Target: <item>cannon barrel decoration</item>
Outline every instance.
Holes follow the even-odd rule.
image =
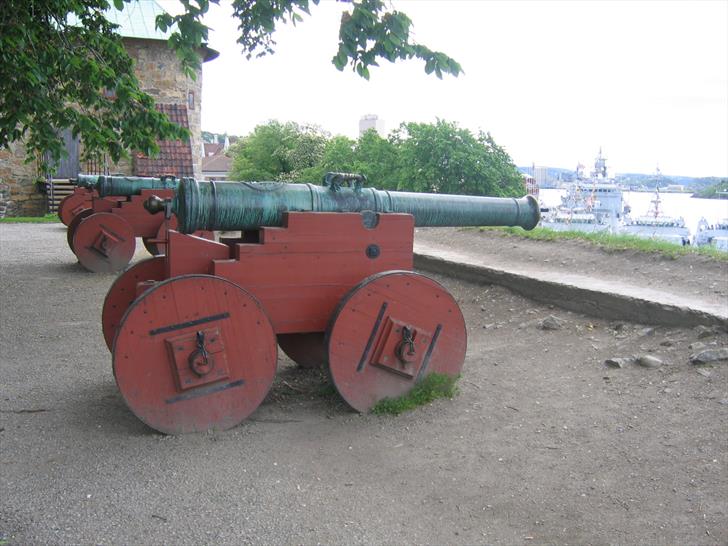
[[[455,299],[441,284],[413,270],[414,226],[518,225],[530,229],[539,221],[539,205],[531,196],[519,199],[404,193],[362,188],[363,177],[338,173],[327,176],[325,187],[307,184],[199,182],[183,179],[172,198],[149,197],[144,206],[151,212],[176,213],[182,233],[202,229],[240,231],[242,236],[214,241],[169,230],[166,255],[137,262],[117,278],[107,293],[102,312],[103,335],[112,355],[114,378],[129,409],[152,428],[168,434],[231,428],[255,411],[269,391],[276,373],[278,346],[300,366],[327,366],[338,393],[354,410],[369,411],[379,400],[404,395],[430,373],[458,376],[465,361],[467,342],[466,323]]]
[[[399,192],[357,187],[336,189],[310,184],[293,184],[270,182],[227,182],[223,184],[182,179],[171,205],[171,210],[177,216],[180,233],[191,233],[197,230],[248,230],[263,227],[282,226],[284,212],[351,212],[372,211],[376,213],[401,213],[413,215],[416,226],[519,226],[530,230],[538,224],[540,211],[537,200],[529,195],[522,198],[500,198],[476,196]],[[146,205],[149,212],[158,212],[164,209],[160,200],[151,200]]]
[[[94,272],[112,272],[121,270],[130,262],[135,250],[135,237],[141,237],[145,247],[151,254],[156,255],[164,251],[167,230],[176,228],[176,218],[151,217],[144,209],[144,203],[153,193],[170,199],[179,182],[174,176],[144,177],[93,175],[79,174],[76,181],[75,201],[67,203],[61,211],[61,217],[69,216],[67,238],[69,246],[83,267]],[[211,233],[201,235],[211,237]]]

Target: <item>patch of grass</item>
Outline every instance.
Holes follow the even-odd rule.
[[[602,232],[590,233],[575,231],[557,231],[546,228],[538,227],[530,231],[526,231],[519,227],[494,228],[490,227],[481,227],[477,229],[482,232],[491,230],[495,230],[513,236],[542,241],[577,240],[587,241],[606,249],[618,251],[635,250],[645,252],[656,252],[673,259],[682,256],[692,254],[702,255],[723,261],[728,261],[728,253],[720,251],[710,246],[695,247],[691,246],[683,246],[663,241],[643,238],[626,234],[610,234]]]
[[[460,376],[450,376],[437,373],[433,373],[428,375],[406,394],[396,398],[386,398],[377,403],[372,409],[371,412],[378,415],[390,414],[391,415],[397,415],[428,403],[440,398],[452,398],[459,392],[456,383]]]
[[[0,218],[0,223],[53,223],[60,222],[59,216],[55,213],[50,213],[43,216],[33,217],[22,216],[18,217],[10,217]]]

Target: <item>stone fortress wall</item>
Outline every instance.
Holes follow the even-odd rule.
[[[201,154],[202,145],[200,112],[202,88],[202,74],[200,69],[195,80],[185,76],[174,51],[169,48],[166,41],[146,39],[123,38],[126,49],[135,62],[135,71],[140,82],[142,90],[153,96],[158,104],[178,104],[187,106],[188,123],[192,135],[190,144],[192,152],[193,168],[195,178],[202,179]],[[35,163],[25,163],[26,155],[25,148],[22,143],[12,143],[9,149],[0,149],[0,217],[11,216],[39,216],[45,214],[48,206],[46,196],[36,182],[43,177]],[[133,174],[133,152],[131,159],[123,159],[108,168],[111,173]]]

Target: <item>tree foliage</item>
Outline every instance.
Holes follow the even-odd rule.
[[[154,153],[159,137],[175,138],[186,137],[188,133],[155,110],[153,98],[141,91],[133,70],[133,65],[112,25],[101,14],[109,6],[105,0],[6,0],[0,10],[0,147],[8,147],[11,142],[24,140],[32,157],[48,152],[55,160],[60,157],[63,146],[59,134],[60,129],[70,128],[75,136],[81,133],[87,152],[106,151],[116,162],[129,148]],[[78,22],[69,25],[70,16]]]
[[[241,139],[231,150],[233,161],[230,175],[233,179],[244,180],[301,180],[307,170],[319,164],[323,158],[328,136],[316,127],[299,125],[293,122],[281,123],[277,121],[271,121],[266,124],[257,126],[251,134]]]
[[[435,124],[415,123],[403,123],[393,138],[399,143],[400,179],[400,188],[428,192],[472,195],[515,196],[524,195],[522,178],[507,153],[497,145],[489,133],[480,133],[476,136],[466,129],[459,128],[455,123],[439,120]]]
[[[694,197],[707,198],[726,198],[721,195],[722,194],[728,193],[728,179],[708,178],[707,182],[715,182],[706,187],[702,188],[696,192],[695,191]]]
[[[232,148],[233,164],[229,179],[255,181],[270,180],[320,183],[325,172],[353,172],[366,175],[369,185],[380,189],[473,195],[522,196],[525,192],[521,176],[506,151],[496,143],[490,134],[481,132],[477,136],[451,122],[440,120],[433,124],[405,123],[388,138],[383,138],[373,130],[365,132],[356,141],[344,136],[329,137],[319,129],[274,121],[256,127],[253,132]]]
[[[24,140],[31,158],[47,153],[56,161],[64,150],[59,131],[67,129],[81,136],[87,155],[109,153],[114,162],[134,149],[154,154],[157,140],[184,138],[189,134],[155,110],[153,98],[141,91],[132,63],[112,25],[102,16],[105,10],[122,8],[135,0],[4,0],[0,12],[0,147],[8,147],[12,142]],[[332,61],[340,71],[349,66],[364,78],[369,78],[369,69],[382,59],[392,61],[415,58],[424,61],[426,72],[442,77],[444,73],[458,75],[462,69],[453,58],[416,43],[411,38],[411,21],[405,14],[389,8],[380,0],[341,0],[352,5],[342,18],[337,52]],[[315,0],[232,0],[234,15],[240,21],[238,42],[246,58],[274,53],[274,33],[280,24],[302,22]],[[155,23],[159,29],[173,31],[168,43],[176,50],[184,71],[192,78],[200,63],[199,48],[207,39],[209,30],[202,22],[212,0],[179,0],[183,10],[179,15],[160,15]]]
[[[356,143],[354,154],[355,162],[354,171],[365,175],[370,185],[374,186],[380,189],[393,190],[399,189],[402,168],[400,158],[400,148],[391,140],[382,138],[375,130],[371,129],[362,134]]]

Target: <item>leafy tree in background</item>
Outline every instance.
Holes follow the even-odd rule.
[[[347,137],[338,135],[328,140],[325,146],[321,161],[316,165],[306,171],[301,181],[320,184],[324,175],[328,172],[356,172],[356,167],[354,157],[354,152],[355,142]]]
[[[187,132],[171,122],[154,108],[154,100],[139,89],[139,84],[133,72],[133,65],[112,25],[102,15],[102,10],[109,7],[105,0],[5,0],[0,9],[0,147],[7,147],[14,141],[24,140],[32,159],[48,151],[56,161],[61,155],[63,144],[58,130],[70,127],[75,135],[82,134],[86,151],[106,151],[115,162],[129,149],[155,151],[157,138],[186,138]],[[75,16],[78,22],[74,25],[67,24],[67,16]],[[104,90],[115,91],[116,98],[112,100]]]
[[[300,125],[293,122],[282,123],[274,120],[265,124],[257,126],[251,134],[241,139],[230,151],[233,159],[230,175],[230,179],[252,181],[270,180],[303,181],[302,177],[307,170],[320,164],[323,158],[328,136],[320,128]]]
[[[274,121],[258,127],[233,148],[233,168],[230,174],[231,180],[273,180],[320,183],[325,172],[354,172],[366,175],[369,185],[382,189],[395,189],[409,191],[500,196],[520,196],[524,194],[522,177],[506,152],[496,144],[490,134],[481,132],[476,136],[454,123],[438,120],[435,124],[405,123],[388,139],[381,138],[375,131],[367,131],[356,141],[344,136],[329,137],[319,129]]]
[[[287,170],[279,175],[277,180],[284,181],[302,181],[306,178],[308,182],[310,177],[307,173],[310,169],[320,164],[323,158],[329,134],[323,132],[320,128],[312,126],[296,126],[295,134],[285,143],[285,148],[280,151]]]
[[[88,156],[107,152],[115,162],[132,148],[153,154],[157,149],[156,140],[183,138],[189,134],[154,109],[153,98],[141,91],[130,59],[112,25],[101,16],[104,10],[123,7],[134,0],[3,0],[0,12],[0,148],[24,140],[31,158],[48,152],[55,161],[64,154],[60,131],[67,128],[81,137]],[[411,21],[405,14],[389,8],[380,0],[355,0],[342,18],[337,52],[332,61],[340,71],[349,66],[364,78],[369,78],[369,69],[380,60],[422,59],[427,73],[458,75],[462,67],[446,55],[414,42],[410,35]],[[279,24],[300,23],[317,0],[232,0],[234,15],[240,21],[238,42],[246,58],[274,53],[273,36]],[[183,14],[158,16],[156,26],[162,30],[173,29],[169,44],[177,51],[184,70],[192,77],[199,64],[198,48],[208,39],[208,29],[201,21],[213,0],[180,0]],[[115,92],[115,99],[110,99],[108,91]]]
[[[380,136],[375,130],[371,129],[363,133],[356,143],[354,151],[355,165],[354,171],[366,175],[369,184],[379,189],[397,190],[399,183],[401,168],[399,158],[399,149],[393,142]]]
[[[435,124],[415,123],[403,123],[393,137],[399,148],[399,159],[401,167],[399,189],[413,191],[473,195],[508,196],[519,196],[524,194],[522,177],[506,152],[498,146],[489,134],[480,132],[476,138],[469,130],[460,128],[455,123],[439,120]]]
[[[321,163],[303,172],[301,178],[295,181],[319,183],[327,172],[350,172],[364,174],[367,178],[367,184],[380,189],[397,189],[399,178],[398,150],[390,141],[379,136],[374,129],[366,132],[356,141],[344,136],[335,136],[326,143]]]
[[[721,198],[720,194],[728,192],[728,179],[720,179],[712,177],[711,178],[701,179],[697,182],[700,184],[703,183],[710,184],[706,187],[704,187],[695,192],[694,197],[707,198]]]
[[[276,180],[280,174],[289,171],[285,162],[287,149],[296,131],[296,124],[292,123],[283,124],[277,121],[272,121],[264,125],[257,126],[250,135],[243,137],[230,151],[233,158],[230,177],[236,180]]]

